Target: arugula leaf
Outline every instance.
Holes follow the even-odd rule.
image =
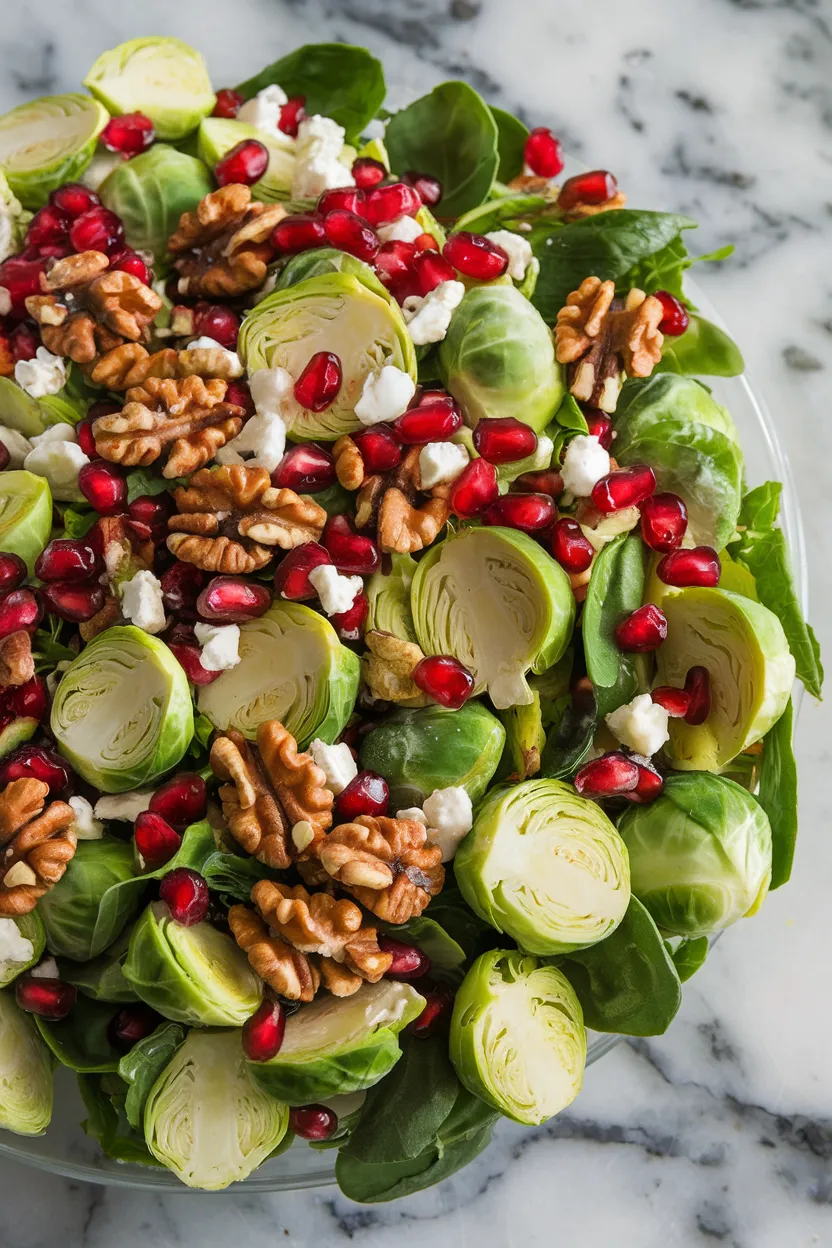
[[[80,538],[87,534],[98,518],[98,514],[91,508],[80,510],[75,507],[67,506],[62,515],[65,536],[73,538]]]
[[[596,558],[589,583],[582,620],[582,630],[587,672],[594,687],[599,719],[629,700],[635,693],[638,682],[633,658],[621,651],[615,639],[615,630],[619,623],[641,605],[644,585],[644,548],[639,536],[623,534],[604,547]]]
[[[734,252],[734,246],[729,244],[711,253],[691,258],[681,236],[670,241],[666,246],[633,267],[620,283],[622,289],[627,290],[635,286],[650,294],[658,290],[667,290],[690,307],[690,303],[684,294],[683,283],[684,272],[696,263],[724,260]]]
[[[491,105],[491,112],[497,127],[499,163],[496,177],[500,182],[507,183],[523,172],[525,142],[529,135],[528,127],[520,120],[501,108]]]
[[[171,492],[179,486],[187,484],[188,478],[176,478],[168,479],[152,474],[144,469],[137,469],[128,473],[126,477],[128,489],[128,503],[134,502],[136,498],[147,495],[153,496],[165,492]]]
[[[142,1130],[144,1107],[151,1089],[161,1073],[169,1063],[178,1049],[184,1043],[188,1030],[179,1023],[166,1021],[162,1023],[149,1035],[137,1043],[121,1058],[117,1071],[128,1086],[124,1107],[126,1116],[131,1126],[138,1131]]]
[[[709,951],[709,942],[706,936],[696,938],[684,939],[673,949],[669,949],[670,955],[679,976],[680,982],[684,983],[698,971],[704,963]]]
[[[798,827],[798,790],[797,769],[792,740],[793,732],[793,707],[791,699],[783,714],[764,739],[762,758],[760,764],[757,800],[768,816],[772,831],[772,873],[770,889],[774,890],[787,882],[791,873]]]
[[[52,616],[48,618],[49,629],[38,628],[34,634],[32,649],[36,672],[40,674],[54,670],[58,663],[64,661],[72,661],[76,656],[73,650],[59,639],[63,624],[57,617]]]

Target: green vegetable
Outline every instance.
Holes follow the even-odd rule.
[[[95,1000],[117,1003],[133,1003],[139,999],[123,975],[123,966],[129,943],[130,932],[127,928],[105,952],[89,961],[80,963],[72,961],[64,962],[61,967],[61,979],[73,984],[87,996]],[[130,890],[118,890],[127,894]]]
[[[210,117],[200,123],[198,135],[198,152],[200,160],[213,169],[221,158],[241,141],[255,139],[266,147],[269,157],[266,173],[252,186],[252,195],[257,199],[264,202],[284,201],[290,199],[295,162],[294,140],[279,133],[272,135],[241,121]]]
[[[669,951],[681,983],[684,983],[698,971],[705,962],[710,947],[708,938],[705,936],[682,941]]]
[[[540,761],[545,742],[540,695],[537,689],[532,689],[532,702],[527,704],[508,708],[500,712],[500,719],[505,729],[506,741],[498,772],[500,779],[523,779],[537,774],[540,769]]]
[[[418,916],[401,925],[379,923],[379,927],[390,936],[407,944],[413,944],[426,953],[431,962],[431,977],[439,981],[457,983],[462,979],[467,958],[465,949],[432,917]]]
[[[181,1024],[172,1022],[162,1022],[156,1029],[133,1046],[121,1059],[118,1066],[118,1073],[128,1086],[124,1107],[126,1116],[131,1126],[137,1130],[142,1130],[145,1106],[153,1085],[186,1039],[187,1031]]]
[[[797,770],[792,741],[793,727],[793,706],[790,698],[783,713],[764,738],[762,759],[760,763],[758,801],[767,814],[771,826],[772,840],[772,874],[770,888],[774,890],[789,880],[791,873],[798,827],[798,793]]]
[[[111,627],[93,639],[63,675],[52,706],[50,725],[60,750],[83,778],[105,793],[118,793],[152,783],[182,760],[193,734],[193,709],[186,675],[166,645],[155,637],[132,625]]]
[[[214,107],[215,98],[203,57],[181,39],[153,36],[128,41],[100,55],[84,78],[84,85],[114,114],[141,112],[152,119],[159,139],[176,141],[191,132]]]
[[[0,991],[0,1128],[22,1135],[42,1135],[51,1121],[53,1098],[52,1055],[40,1036],[33,1019],[18,1007],[11,990]]]
[[[596,803],[579,796],[572,787],[556,780],[535,779],[492,791],[477,809],[473,829],[461,843],[454,861],[456,881],[473,910],[498,930],[512,935],[525,950],[544,955],[566,953],[594,944],[608,936],[623,919],[630,897],[630,881],[626,850],[612,823]]]
[[[691,378],[665,374],[655,374],[647,380],[629,380],[624,386],[616,412],[616,431],[626,444],[652,436],[654,429],[675,420],[685,425],[705,425],[735,442],[739,440],[735,424],[728,410],[716,402],[704,385]],[[619,449],[616,437],[616,454]]]
[[[334,248],[322,247],[303,252],[291,257],[279,273],[275,288],[279,291],[287,290],[310,278],[337,273],[342,273],[356,277],[360,283],[372,291],[387,298],[388,293],[370,266],[348,253]]]
[[[541,224],[543,218],[551,228],[559,228],[562,224],[559,218],[553,218],[551,214],[556,211],[554,206],[556,195],[552,197],[542,194],[508,193],[490,198],[479,206],[459,217],[454,224],[454,230],[466,230],[478,233],[486,233],[501,228],[527,234],[527,227],[535,223]]]
[[[98,840],[80,841],[62,879],[39,901],[38,909],[45,926],[49,950],[58,956],[82,962],[95,958],[116,940],[138,908],[140,897],[136,889],[112,887],[135,878],[132,845],[111,837],[104,837]]]
[[[181,214],[193,210],[202,198],[213,189],[213,181],[201,161],[164,144],[156,144],[147,151],[117,166],[100,185],[98,193],[103,203],[120,217],[124,224],[127,243],[132,247],[149,251],[157,267],[166,257],[168,239],[177,227]]]
[[[410,601],[411,586],[417,566],[416,562],[410,554],[392,553],[391,558],[391,569],[388,573],[381,569],[374,573],[365,586],[369,604],[366,630],[378,630],[392,633],[402,640],[415,642],[416,638]]]
[[[593,565],[582,618],[582,633],[588,674],[593,684],[599,718],[630,700],[637,690],[638,680],[634,656],[622,651],[615,640],[615,630],[621,621],[641,605],[644,586],[644,546],[639,536],[621,535],[604,547],[598,555]]]
[[[99,1074],[77,1074],[79,1091],[89,1116],[80,1124],[84,1132],[97,1140],[105,1156],[113,1160],[151,1166],[158,1166],[145,1144],[142,1136],[130,1127],[123,1110],[124,1095],[122,1082],[117,1075],[111,1073]]]
[[[49,485],[46,479],[24,470],[15,470],[3,472],[3,488],[0,492],[0,549],[6,552],[18,554],[26,563],[31,576],[37,558],[49,539],[52,522],[52,500]]]
[[[10,377],[0,377],[0,424],[7,428],[20,432],[27,438],[42,434],[46,427],[43,409],[38,401],[30,396]]]
[[[579,690],[571,700],[564,700],[555,723],[548,733],[545,747],[541,756],[541,775],[548,778],[565,779],[573,776],[586,759],[594,743],[598,716],[597,705],[593,690]]]
[[[330,743],[336,740],[352,712],[359,681],[359,661],[355,653],[341,644],[333,628],[323,616],[300,604],[276,600],[265,615],[240,626],[239,664],[199,690],[197,707],[219,729],[234,727],[253,740],[259,723],[279,718],[303,749],[316,736]]]
[[[35,1021],[45,1043],[63,1066],[80,1073],[116,1072],[121,1054],[110,1042],[108,1030],[118,1007],[111,1003],[96,1001],[80,994],[69,1015],[60,1021],[50,1021],[36,1016]]]
[[[586,1039],[580,1003],[567,979],[560,970],[520,951],[493,950],[478,957],[457,994],[451,1023],[450,1056],[461,1082],[472,1093],[517,1122],[540,1125],[569,1105],[581,1089],[586,1056]]]
[[[661,366],[682,374],[731,377],[740,375],[744,371],[745,365],[741,352],[729,335],[717,325],[691,312],[688,327],[683,334],[677,337],[665,337]]]
[[[29,913],[0,921],[0,927],[12,922],[17,928],[22,938],[32,943],[32,955],[23,961],[0,960],[0,988],[4,988],[20,975],[38,962],[44,950],[46,941],[45,930],[39,913],[37,909]]]
[[[498,131],[498,146],[499,164],[496,176],[500,182],[507,183],[523,172],[525,143],[529,134],[528,127],[516,117],[501,108],[491,105],[490,110]]]
[[[618,826],[629,853],[633,894],[643,903],[662,931],[691,938],[718,931],[759,910],[768,891],[772,865],[772,844],[770,823],[761,806],[742,787],[724,777],[703,772],[667,775],[661,795],[649,805],[627,807]]]
[[[34,210],[44,205],[51,191],[64,183],[73,181],[80,177],[92,159],[98,135],[108,120],[108,114],[98,102],[82,93],[40,97],[22,104],[0,117],[0,165],[11,189],[25,207]]]

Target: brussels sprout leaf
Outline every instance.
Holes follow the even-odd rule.
[[[136,1130],[141,1130],[145,1103],[153,1084],[186,1038],[187,1029],[179,1023],[163,1022],[150,1034],[136,1044],[119,1062],[118,1072],[128,1086],[124,1107],[128,1121]]]
[[[129,930],[125,930],[114,944],[98,957],[83,963],[62,959],[59,978],[74,985],[87,996],[95,1000],[116,1003],[137,1002],[139,998],[123,976],[122,969],[129,943]]]
[[[108,1035],[108,1028],[118,1008],[112,1003],[95,1001],[80,994],[70,1014],[60,1021],[50,1021],[35,1015],[35,1021],[44,1040],[60,1063],[72,1070],[83,1073],[117,1072],[121,1053],[111,1045]]]
[[[670,955],[682,983],[692,977],[703,965],[709,950],[709,942],[707,937],[703,936],[692,939],[684,939],[673,949],[669,948]]]
[[[615,639],[615,629],[622,620],[641,605],[644,583],[644,547],[639,537],[623,535],[605,546],[596,559],[589,584],[583,617],[583,637],[587,671],[594,686],[599,719],[633,697],[637,687],[636,669],[632,658],[620,650]]]
[[[507,111],[491,105],[492,116],[497,126],[499,163],[497,174],[499,181],[506,183],[516,176],[522,173],[524,165],[524,149],[529,130],[525,124]]]
[[[203,864],[201,872],[211,889],[219,893],[223,900],[248,901],[253,885],[260,880],[271,877],[273,873],[254,858],[216,851],[207,858]]]
[[[790,878],[798,826],[798,794],[796,762],[792,744],[793,718],[793,707],[790,699],[785,711],[764,739],[757,799],[768,815],[772,834],[772,872],[770,889],[778,888]]]

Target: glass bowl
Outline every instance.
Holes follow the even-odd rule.
[[[54,1118],[46,1134],[32,1139],[0,1131],[0,1155],[46,1171],[82,1181],[158,1192],[187,1190],[173,1174],[161,1169],[110,1160],[102,1155],[96,1141],[84,1134],[79,1123],[87,1116],[72,1073],[60,1068],[56,1076]],[[793,561],[797,591],[806,612],[808,574],[800,509],[789,466],[780,444],[773,421],[763,401],[746,375],[739,378],[709,379],[715,398],[729,408],[738,428],[746,460],[747,478],[752,485],[770,479],[783,482],[781,520]],[[266,1192],[307,1188],[334,1183],[334,1151],[318,1152],[299,1140],[287,1152],[261,1166],[252,1176],[228,1190]],[[597,1061],[621,1041],[619,1036],[589,1033],[587,1064]],[[711,319],[725,326],[703,293],[690,281],[685,286],[699,309]],[[795,685],[795,711],[799,709],[803,686]]]

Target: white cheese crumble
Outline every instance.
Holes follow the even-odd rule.
[[[236,120],[252,126],[271,137],[289,138],[278,129],[282,108],[288,101],[288,96],[278,84],[270,84],[241,106],[237,114]]]
[[[342,614],[352,607],[356,597],[363,589],[362,577],[356,575],[348,576],[342,575],[332,564],[324,564],[314,568],[308,573],[308,579],[315,589],[325,613],[329,616]]]
[[[533,255],[532,248],[528,240],[508,230],[501,229],[488,232],[484,236],[500,247],[507,253],[509,260],[507,272],[513,280],[522,281]]]
[[[405,215],[391,223],[377,227],[376,232],[381,242],[397,241],[412,242],[424,232],[423,228],[416,218]]]
[[[251,467],[262,467],[273,473],[285,454],[286,424],[281,416],[274,412],[250,417],[239,434],[216,452],[215,459],[220,464],[246,464]]]
[[[456,479],[469,462],[469,454],[465,446],[449,442],[434,442],[423,445],[419,455],[419,463],[421,487],[427,489]]]
[[[369,426],[379,423],[393,420],[405,412],[415,393],[415,383],[408,373],[392,365],[386,365],[368,374],[364,382],[361,395],[355,405],[354,412],[362,425]]]
[[[81,796],[73,796],[68,799],[70,805],[75,813],[75,819],[72,830],[78,840],[93,840],[102,839],[104,832],[104,826],[102,822],[95,818],[93,807],[87,799]]]
[[[99,798],[94,807],[94,813],[97,818],[104,820],[118,820],[132,823],[138,816],[149,808],[150,801],[153,795],[153,790],[135,790],[130,792],[113,795],[106,795]]]
[[[472,802],[466,790],[461,786],[450,786],[435,791],[424,801],[423,808],[427,823],[427,838],[429,842],[441,846],[443,863],[452,860],[460,842],[471,829],[473,822]]]
[[[31,437],[32,449],[27,455],[23,463],[24,469],[44,478],[48,481],[53,498],[62,501],[74,502],[83,501],[84,497],[78,486],[78,473],[83,466],[90,462],[89,458],[77,443],[75,429],[70,425],[62,423],[50,427],[42,434]]]
[[[9,453],[9,469],[19,469],[23,467],[24,460],[33,448],[31,442],[17,430],[8,428],[0,425],[0,442],[5,446]]]
[[[294,382],[291,374],[285,368],[277,367],[258,369],[249,374],[249,389],[258,415],[281,415],[287,402],[292,399]]]
[[[190,341],[185,349],[186,351],[201,350],[214,350],[222,352],[227,365],[227,374],[229,378],[236,378],[242,376],[244,371],[243,366],[237,353],[226,348],[219,342],[209,336],[201,336]]]
[[[596,436],[578,434],[568,442],[561,469],[564,490],[576,497],[588,497],[595,485],[610,472],[610,457]]]
[[[23,936],[13,919],[3,916],[0,920],[0,968],[4,968],[8,964],[22,964],[30,962],[34,955],[34,946],[31,940]]]
[[[56,394],[63,388],[67,379],[66,366],[62,357],[54,355],[42,346],[37,348],[36,357],[30,360],[20,360],[16,362],[14,372],[15,380],[27,394],[36,399]]]
[[[404,300],[402,310],[413,344],[419,346],[442,341],[447,333],[454,311],[459,305],[465,293],[465,286],[460,282],[455,280],[443,281],[425,297],[415,295],[409,296]]]
[[[417,807],[401,809],[396,812],[396,819],[408,820],[420,823],[427,828],[427,818],[423,810]]]
[[[630,702],[620,707],[606,716],[606,723],[618,741],[638,754],[648,758],[658,751],[669,738],[668,725],[668,712],[664,707],[652,701],[650,694],[639,694]]]
[[[37,966],[32,969],[30,973],[32,977],[38,978],[60,979],[60,974],[57,962],[53,957],[46,957]]]
[[[240,662],[239,648],[240,630],[238,624],[216,625],[199,622],[195,623],[195,634],[201,648],[201,664],[210,671],[230,670]]]
[[[338,744],[330,745],[317,738],[309,745],[309,751],[315,763],[326,775],[326,786],[335,796],[339,795],[358,774],[357,766],[349,747],[345,742]]]
[[[291,199],[316,199],[327,189],[355,185],[350,168],[340,160],[345,138],[345,130],[331,119],[317,114],[302,120],[298,130]]]
[[[121,596],[121,608],[124,616],[136,626],[151,634],[156,634],[162,631],[166,623],[163,596],[160,582],[152,572],[142,569],[130,579],[122,582],[119,588]]]

